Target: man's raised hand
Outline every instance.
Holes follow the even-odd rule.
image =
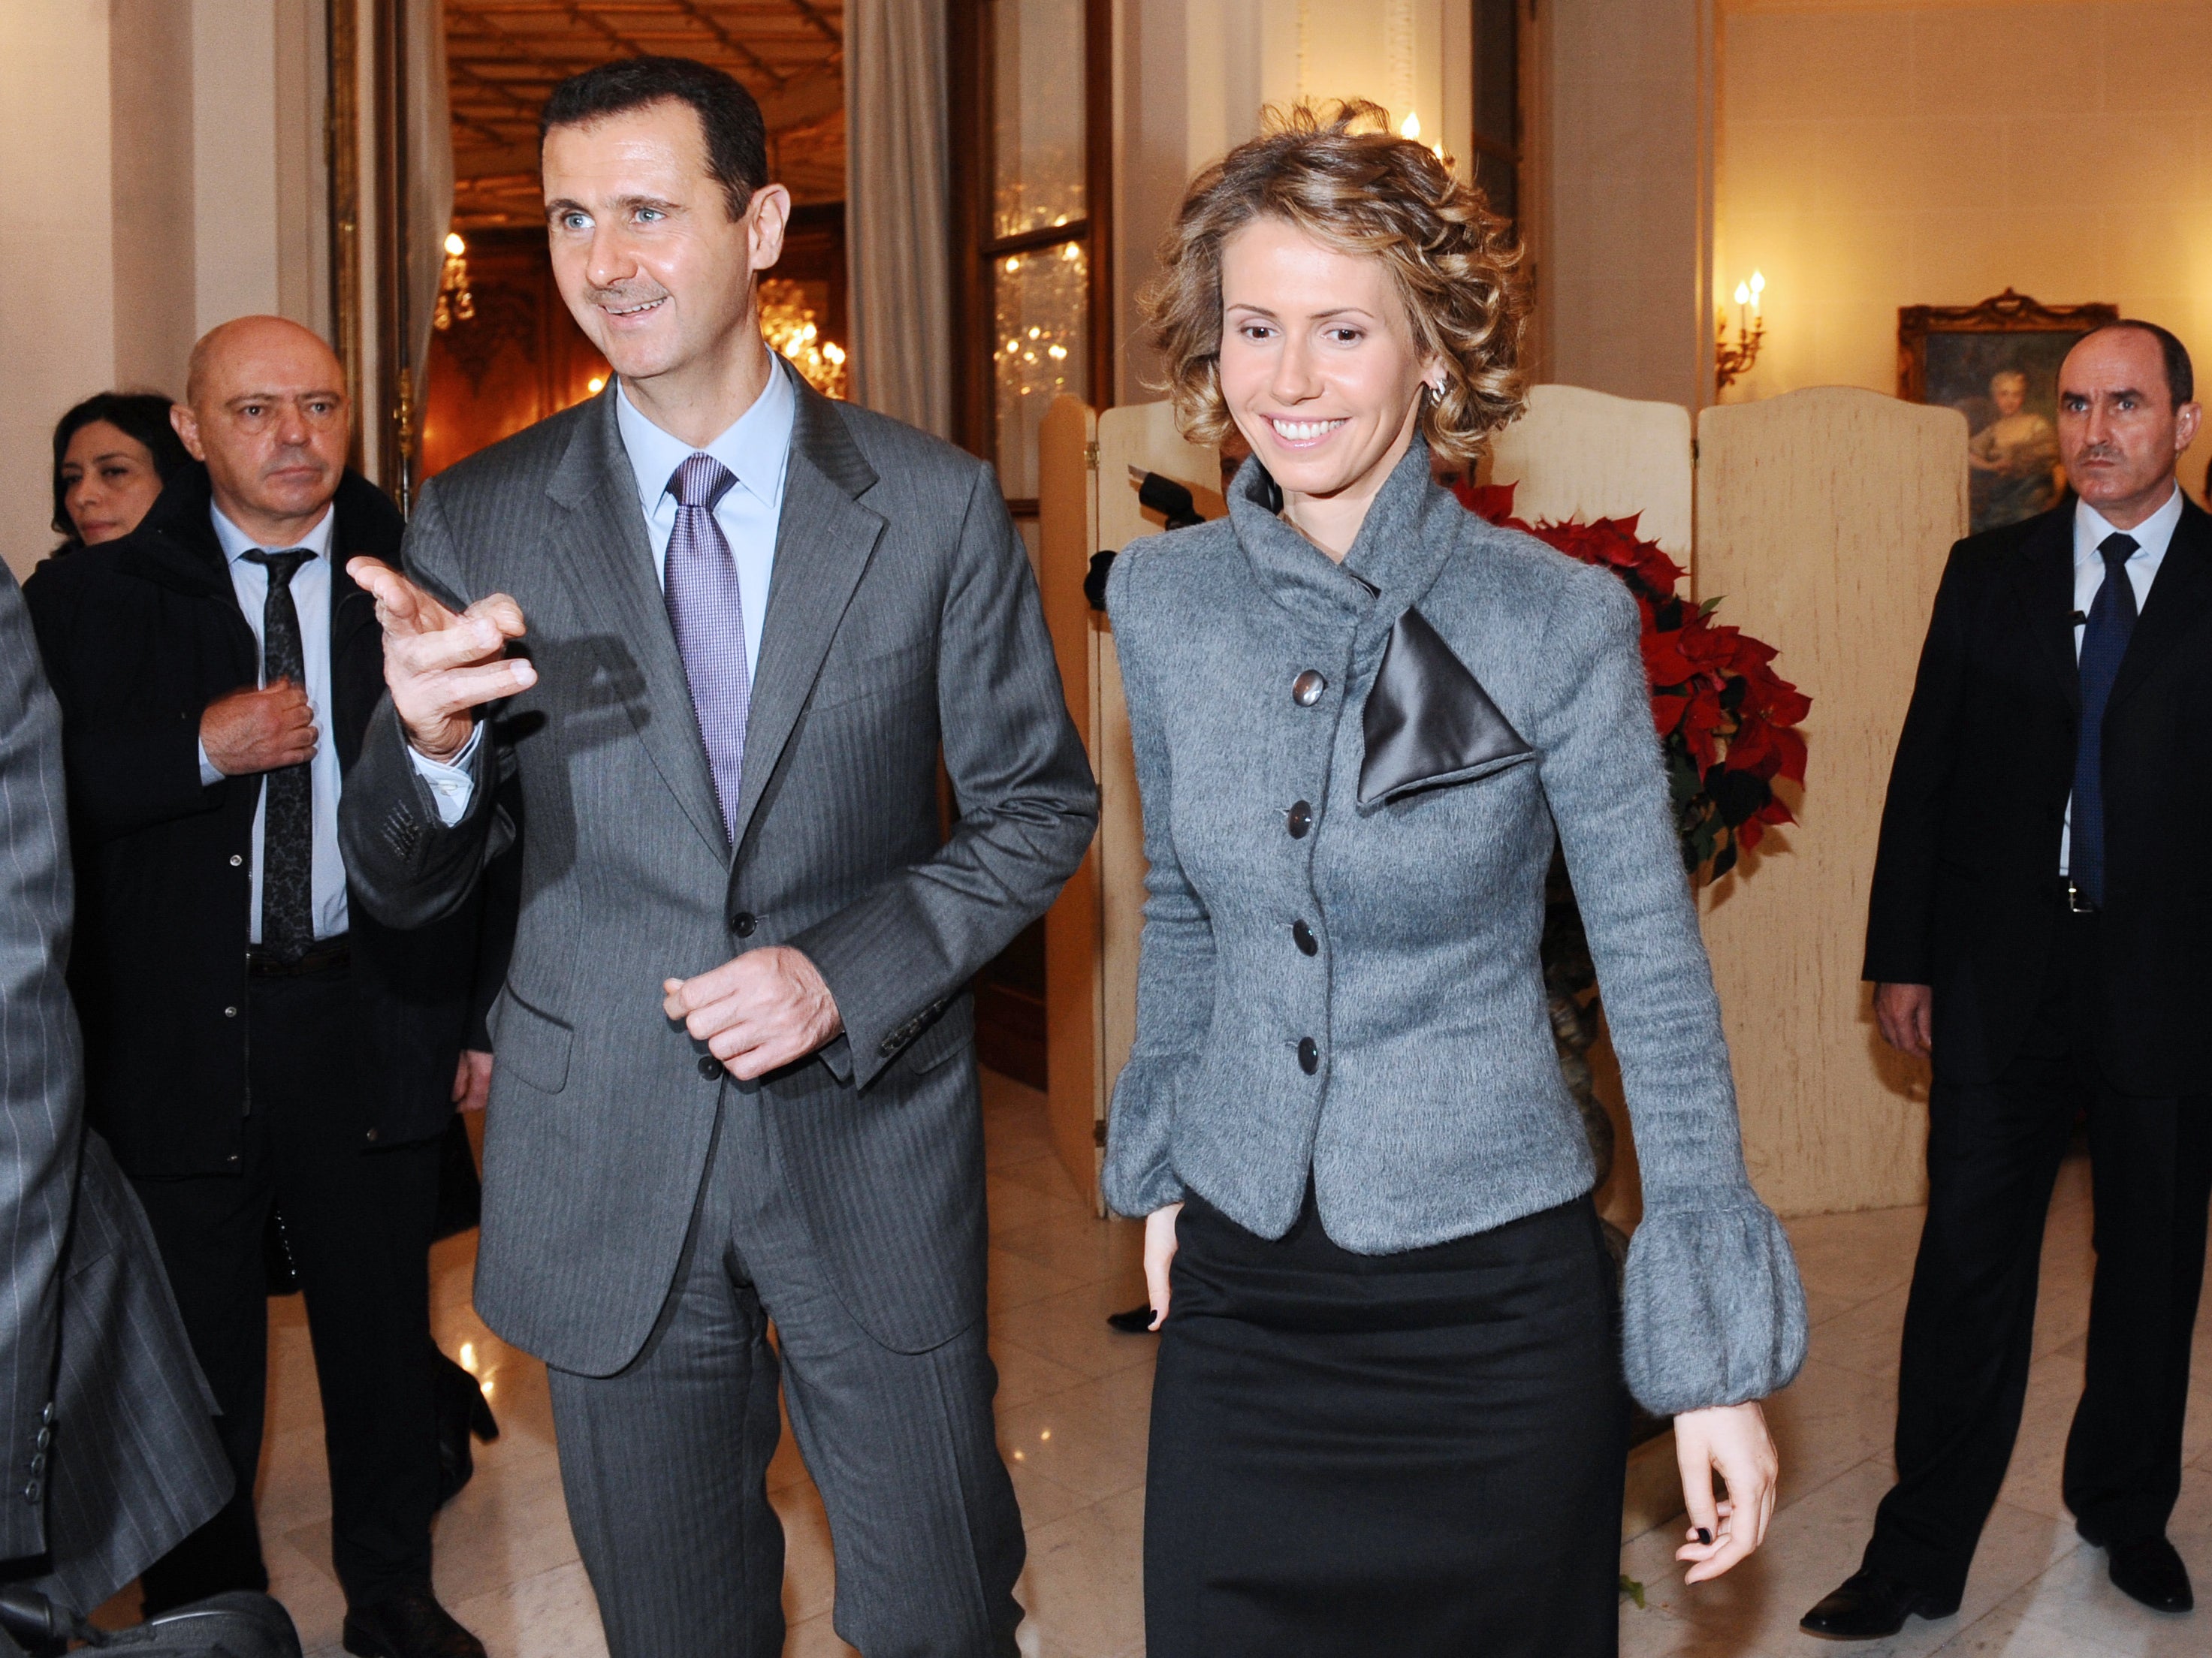
[[[524,637],[526,628],[519,604],[507,594],[491,594],[457,614],[421,587],[380,561],[357,557],[348,563],[348,574],[374,598],[383,634],[386,683],[411,745],[428,759],[448,761],[465,746],[473,730],[473,708],[526,689],[536,682],[536,670],[526,659],[506,656],[508,641]]]

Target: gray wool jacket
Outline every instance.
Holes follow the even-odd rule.
[[[1748,1184],[1718,1003],[1679,853],[1639,651],[1637,604],[1616,578],[1474,516],[1431,481],[1429,452],[1418,440],[1379,495],[1341,567],[1276,516],[1273,483],[1250,460],[1231,488],[1229,518],[1133,544],[1114,565],[1107,594],[1126,689],[1150,865],[1134,1047],[1115,1091],[1103,1189],[1117,1212],[1140,1216],[1194,1192],[1259,1236],[1282,1236],[1301,1209],[1310,1170],[1328,1236],[1355,1253],[1401,1252],[1490,1229],[1589,1192],[1595,1166],[1558,1064],[1539,961],[1544,880],[1557,834],[1575,884],[1632,1114],[1645,1208],[1626,1265],[1623,1347],[1628,1385],[1646,1407],[1664,1413],[1760,1398],[1790,1382],[1807,1349],[1805,1300],[1785,1234]],[[1378,678],[1433,706],[1369,709]]]

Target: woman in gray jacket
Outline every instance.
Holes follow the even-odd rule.
[[[1470,515],[1431,479],[1432,459],[1462,466],[1519,407],[1522,300],[1511,232],[1434,156],[1354,105],[1326,119],[1302,108],[1197,179],[1184,202],[1150,310],[1182,428],[1199,442],[1240,430],[1254,452],[1230,489],[1228,519],[1137,544],[1115,566],[1107,592],[1127,691],[1150,865],[1134,1049],[1115,1090],[1104,1185],[1116,1210],[1147,1218],[1146,1272],[1163,1333],[1153,1402],[1146,1545],[1148,1649],[1154,1657],[1380,1654],[1576,1658],[1613,1653],[1627,1387],[1651,1410],[1674,1414],[1690,1514],[1689,1580],[1717,1576],[1759,1546],[1772,1507],[1777,1459],[1756,1401],[1791,1379],[1806,1346],[1803,1297],[1786,1238],[1747,1182],[1720,1017],[1674,833],[1629,595],[1613,577]],[[1590,1195],[1593,1162],[1558,1068],[1539,963],[1544,880],[1557,834],[1576,884],[1634,1121],[1645,1209],[1629,1255],[1621,1323]]]

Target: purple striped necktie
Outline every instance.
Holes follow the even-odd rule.
[[[706,453],[693,453],[675,470],[665,489],[679,503],[665,555],[664,585],[665,603],[687,677],[696,721],[707,752],[725,828],[733,842],[750,708],[750,685],[741,588],[732,552],[713,509],[738,479],[717,460]]]

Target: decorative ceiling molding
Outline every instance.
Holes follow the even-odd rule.
[[[620,56],[651,53],[690,57],[725,70],[747,86],[761,104],[777,174],[801,201],[842,199],[844,159],[842,0],[445,0],[456,177],[456,222],[464,228],[537,222],[542,211],[536,185],[537,113],[555,84],[575,72]]]

